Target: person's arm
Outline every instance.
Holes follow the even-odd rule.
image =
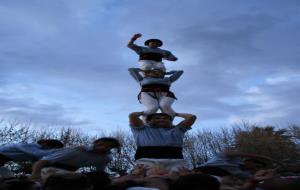
[[[169,77],[171,82],[173,82],[179,79],[183,73],[185,71],[182,70],[178,70],[180,71],[174,71],[169,72],[170,75],[172,72],[174,73]]]
[[[143,52],[143,47],[139,46],[133,43],[137,40],[135,39],[137,39],[141,37],[141,34],[135,34],[130,40],[127,45],[127,47],[133,50],[139,55]]]
[[[53,153],[43,157],[42,159],[38,161],[33,165],[32,172],[33,178],[39,178],[40,176],[40,172],[43,167],[47,165],[51,165],[57,163],[67,164],[68,163],[75,158],[78,158],[83,150],[84,152],[85,150],[85,148],[79,147],[74,147],[72,148],[65,148],[59,151],[57,151]]]
[[[177,61],[178,59],[178,58],[174,56],[171,52],[167,51],[166,50],[166,54],[164,58],[165,59],[169,61]]]
[[[133,43],[139,38],[143,35],[139,33],[135,34],[134,34],[128,43],[127,46],[130,47],[135,44]]]
[[[129,68],[128,70],[131,76],[138,82],[142,80],[143,78],[143,76],[139,73],[140,69],[138,68]]]
[[[268,160],[272,162],[276,163],[282,166],[284,166],[284,164],[278,161],[266,156],[254,154],[241,152],[235,151],[225,151],[224,154],[225,156],[238,157],[256,158],[259,159]]]
[[[141,121],[140,116],[141,116],[145,113],[143,112],[132,112],[131,114],[130,112],[129,118],[129,122],[131,127],[140,127],[144,126],[144,124],[142,120]]]
[[[184,118],[185,119],[175,126],[179,126],[185,128],[190,128],[194,123],[197,117],[196,116],[196,115],[185,113],[176,113],[176,115],[175,116]]]
[[[30,179],[35,180],[40,180],[41,178],[41,169],[45,166],[50,163],[49,161],[45,160],[40,160],[36,162],[35,162],[32,167],[32,173]]]

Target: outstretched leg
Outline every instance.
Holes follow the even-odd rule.
[[[147,115],[151,114],[156,113],[159,108],[158,100],[153,97],[154,95],[153,93],[149,92],[141,92],[140,98],[140,102],[146,107],[146,109],[144,112],[146,116]]]
[[[175,116],[175,112],[172,108],[171,106],[175,100],[174,98],[166,96],[162,96],[161,98],[160,96],[159,102],[159,106],[162,112],[167,114],[173,117]]]

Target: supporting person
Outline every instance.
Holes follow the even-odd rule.
[[[164,113],[158,113],[152,114],[147,116],[145,125],[140,118],[145,113],[141,112],[134,112],[129,115],[129,121],[130,125],[137,147],[135,156],[137,167],[138,168],[142,165],[147,167],[146,175],[159,174],[166,174],[174,172],[180,169],[186,165],[183,157],[182,150],[184,134],[188,131],[196,120],[196,116],[192,114],[184,113],[176,113],[176,116],[185,119],[176,125],[172,125],[172,117]]]

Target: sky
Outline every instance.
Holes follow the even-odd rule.
[[[128,113],[135,111],[141,111],[145,108],[136,100],[140,87],[129,75],[127,69],[131,67],[139,67],[137,54],[125,46],[134,33],[142,33],[143,37],[137,40],[135,44],[142,45],[148,38],[160,38],[164,43],[162,49],[170,50],[179,60],[175,62],[164,61],[168,70],[184,70],[182,77],[171,86],[178,99],[173,105],[175,111],[195,114],[199,118],[192,128],[217,130],[222,126],[228,126],[242,122],[247,122],[264,125],[286,126],[300,123],[300,95],[300,34],[300,0],[254,0],[250,1],[236,0],[158,0],[153,1],[139,0],[0,0],[0,119],[30,122],[39,127],[50,126],[67,126],[76,128],[88,133],[103,131],[128,130]]]

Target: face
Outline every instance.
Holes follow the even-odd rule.
[[[153,48],[158,48],[160,44],[159,43],[154,41],[150,41],[148,45],[148,47]]]
[[[164,72],[161,70],[147,70],[149,71],[145,71],[144,74],[144,75],[148,77],[159,78],[163,78],[164,76]]]
[[[94,143],[93,148],[93,152],[100,153],[104,153],[108,151],[114,147],[113,144],[114,143],[108,142],[100,141],[96,143]]]
[[[163,128],[167,128],[171,127],[172,123],[169,117],[168,116],[160,115],[156,115],[152,117],[150,121],[148,121],[148,124],[154,127]]]

